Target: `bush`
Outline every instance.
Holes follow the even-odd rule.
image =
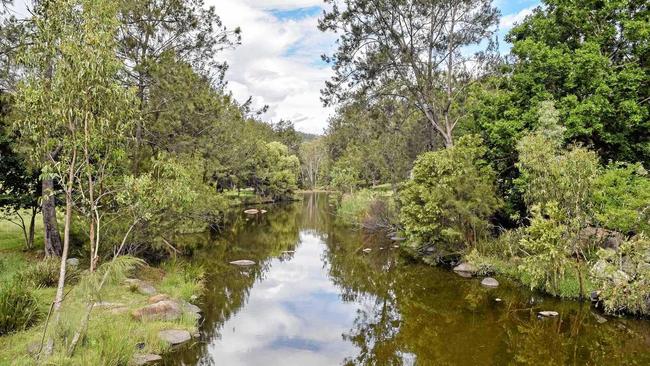
[[[414,241],[417,246],[435,244],[439,255],[455,252],[468,247],[487,235],[489,226],[488,218],[500,207],[500,201],[496,195],[494,172],[483,158],[486,150],[477,136],[462,136],[454,147],[434,152],[429,152],[419,156],[412,171],[412,178],[405,184],[405,188],[400,193],[400,199],[402,204],[400,217],[406,232]]]
[[[343,223],[349,225],[357,225],[369,230],[389,229],[397,220],[394,206],[388,197],[382,197],[381,193],[375,192],[368,190],[362,190],[352,194],[344,194],[337,208],[336,213],[338,220]]]
[[[332,167],[330,174],[330,186],[335,189],[341,192],[352,193],[358,186],[360,184],[359,173],[354,167],[350,166],[346,160],[340,160]]]
[[[47,258],[21,271],[18,275],[19,281],[31,287],[57,287],[60,270],[60,258]],[[66,282],[76,280],[78,276],[78,272],[73,266],[67,266],[66,278]]]
[[[611,165],[597,178],[594,198],[596,210],[596,219],[599,224],[607,228],[625,233],[636,233],[643,232],[650,233],[650,180],[647,172],[641,164],[630,164],[619,163]]]
[[[639,235],[623,243],[617,251],[609,249],[601,249],[598,254],[599,259],[591,269],[591,275],[597,287],[601,290],[600,297],[603,301],[606,311],[613,313],[624,312],[646,315],[650,314],[650,241],[645,235]]]
[[[38,306],[38,302],[33,293],[27,287],[22,285],[17,282],[12,282],[4,284],[0,288],[0,336],[8,334],[12,332],[24,330],[36,323],[40,316]]]

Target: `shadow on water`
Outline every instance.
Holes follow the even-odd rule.
[[[650,325],[647,321],[611,318],[606,321],[587,304],[560,301],[527,291],[504,280],[498,289],[481,288],[478,279],[466,279],[444,270],[409,262],[382,235],[371,236],[336,225],[332,219],[326,194],[310,194],[300,203],[270,206],[269,213],[255,220],[242,215],[226,234],[195,254],[195,258],[207,269],[207,289],[200,305],[203,310],[200,340],[167,355],[166,365],[473,365],[650,365]],[[237,259],[253,259],[259,264],[249,268],[238,268],[227,263]],[[537,319],[538,310],[555,310],[561,314],[557,318]],[[363,254],[362,248],[373,248],[369,254]]]

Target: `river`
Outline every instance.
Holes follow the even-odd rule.
[[[207,241],[193,256],[206,269],[206,290],[199,305],[203,311],[199,340],[167,354],[164,365],[281,365],[285,366],[378,365],[650,365],[650,322],[645,320],[605,317],[588,304],[554,299],[528,290],[501,278],[501,286],[495,289],[482,288],[479,279],[466,279],[446,270],[416,263],[406,258],[382,235],[370,235],[336,224],[326,194],[307,194],[301,202],[266,207],[269,212],[257,218],[238,215],[235,223],[220,238]],[[228,263],[240,259],[252,259],[258,264],[244,269]],[[539,310],[554,310],[561,314],[555,318],[537,318]],[[363,248],[372,248],[371,253],[363,253]]]

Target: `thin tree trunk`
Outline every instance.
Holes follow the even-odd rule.
[[[62,247],[61,238],[58,229],[58,224],[56,216],[56,204],[54,194],[54,184],[53,179],[47,178],[42,180],[42,212],[44,228],[44,248],[46,256],[62,256]]]
[[[35,229],[35,220],[37,213],[37,212],[36,208],[32,208],[31,219],[30,218],[29,231],[27,245],[28,249],[33,249],[34,245]]]

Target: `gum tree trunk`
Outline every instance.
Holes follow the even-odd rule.
[[[56,215],[56,207],[55,198],[53,194],[54,190],[54,184],[52,178],[48,178],[42,180],[42,212],[44,227],[44,248],[46,256],[61,256],[62,252],[62,244],[60,235],[58,229],[58,225]]]

